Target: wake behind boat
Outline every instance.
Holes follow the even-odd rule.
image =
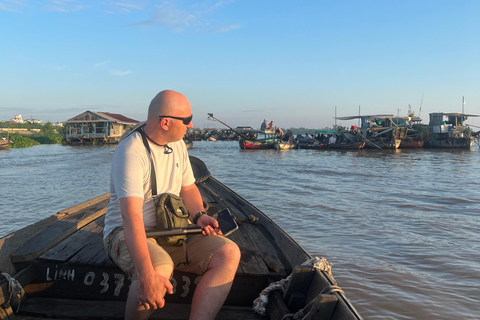
[[[16,316],[23,320],[41,318],[82,319],[120,319],[124,318],[125,302],[130,282],[127,276],[110,261],[103,247],[102,235],[106,208],[109,201],[109,193],[60,212],[50,217],[0,239],[0,266],[1,272],[0,319],[11,319]],[[349,320],[362,319],[331,275],[331,265],[324,259],[314,258],[268,217],[247,201],[211,176],[205,164],[198,158],[190,157],[196,180],[208,214],[213,215],[227,207],[239,225],[239,229],[228,237],[237,243],[241,250],[242,256],[231,291],[216,319],[293,319],[295,313],[297,319],[311,320],[316,319]],[[175,272],[172,279],[174,294],[166,296],[166,307],[155,312],[151,319],[188,319],[191,300],[199,275]]]

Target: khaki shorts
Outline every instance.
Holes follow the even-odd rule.
[[[206,271],[211,258],[224,244],[235,243],[222,235],[206,236],[199,234],[188,236],[186,249],[188,256],[189,264],[185,266],[185,253],[184,246],[160,246],[154,238],[147,238],[147,243],[151,261],[153,266],[164,265],[172,265],[176,270],[203,275]],[[104,240],[104,245],[107,252],[115,264],[119,267],[132,279],[137,279],[135,267],[132,260],[124,239],[124,232],[122,228],[115,228]]]

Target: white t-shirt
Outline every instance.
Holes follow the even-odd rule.
[[[125,197],[139,197],[144,199],[143,210],[143,218],[145,227],[155,227],[156,223],[155,212],[151,188],[151,159],[154,160],[157,184],[157,194],[168,193],[179,195],[182,186],[190,186],[195,180],[184,141],[182,140],[167,144],[174,151],[166,155],[163,148],[148,142],[152,153],[152,159],[143,143],[140,133],[134,132],[118,145],[113,156],[111,169],[110,196],[110,202],[107,207],[107,212],[105,217],[104,238],[114,229],[122,226],[122,219],[119,200]]]

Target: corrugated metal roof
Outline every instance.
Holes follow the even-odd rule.
[[[87,110],[87,111],[80,114],[66,121],[67,122],[95,122],[106,121],[122,123],[129,124],[135,124],[139,122],[139,121],[126,117],[120,114],[117,114],[106,112],[91,111]]]
[[[120,114],[116,114],[107,112],[100,112],[102,113],[113,118],[118,120],[122,122],[125,122],[138,123],[139,121],[126,117]]]

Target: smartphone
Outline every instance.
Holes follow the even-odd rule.
[[[220,229],[225,237],[226,236],[227,236],[239,228],[236,222],[227,207],[219,212],[217,216],[217,220],[219,224]]]

